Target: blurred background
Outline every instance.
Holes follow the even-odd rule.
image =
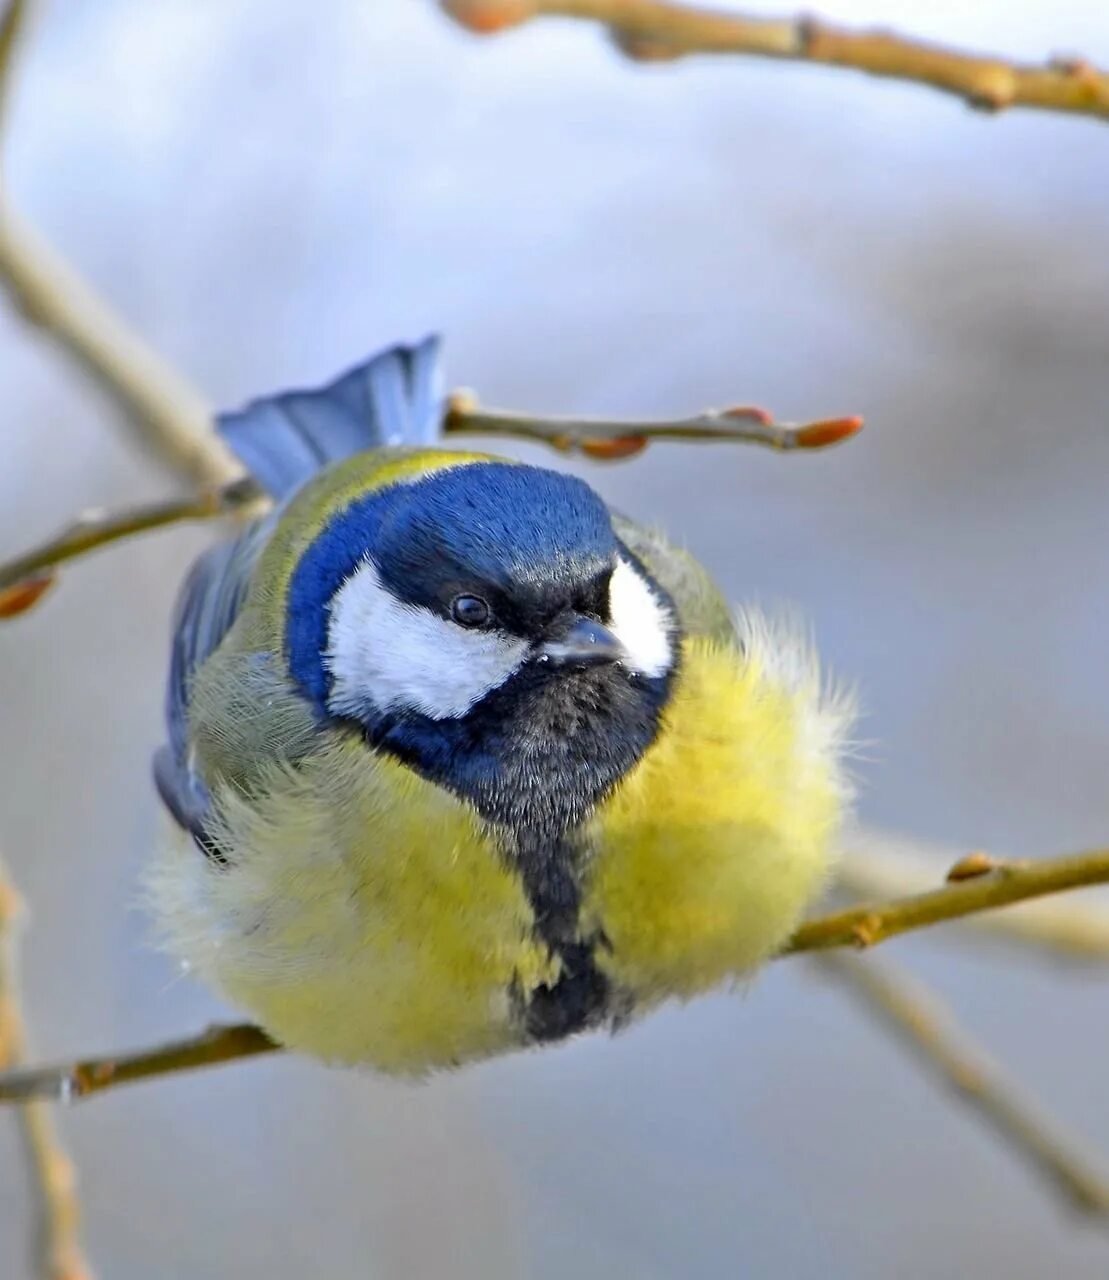
[[[12,195],[139,330],[222,407],[288,385],[317,383],[386,342],[444,331],[450,381],[476,387],[486,403],[553,412],[665,416],[733,402],[766,404],[784,419],[864,412],[868,430],[848,447],[813,457],[664,444],[625,466],[579,468],[612,503],[664,525],[708,563],[735,600],[794,601],[809,615],[830,666],[859,685],[866,714],[859,808],[863,820],[967,848],[1033,856],[1104,844],[1109,833],[1109,509],[1109,128],[1088,120],[1022,112],[990,119],[928,90],[823,69],[726,60],[633,67],[585,24],[544,22],[484,43],[453,28],[428,1],[102,0],[97,5],[48,4],[26,49],[8,137]],[[774,965],[749,991],[670,1009],[615,1039],[595,1037],[410,1087],[279,1058],[120,1091],[63,1116],[82,1175],[90,1251],[104,1280],[242,1277],[672,1278],[1103,1277],[1109,1264],[1107,1236],[1068,1219],[996,1142],[803,962]],[[159,724],[169,613],[180,576],[212,531],[184,528],[122,545],[72,569],[43,607],[0,630],[0,843],[34,909],[24,972],[40,1057],[146,1044],[228,1014],[151,948],[138,882],[161,823],[147,769]],[[9,555],[62,527],[77,510],[173,493],[175,482],[134,451],[104,400],[49,344],[0,309],[0,554]],[[940,988],[979,1036],[1071,1128],[1109,1152],[1105,978],[967,944],[939,930],[890,949]],[[1109,8],[1093,0],[827,2],[824,14],[1031,59],[1068,51],[1109,63]],[[26,1200],[12,1124],[0,1124],[0,1276],[22,1277]]]

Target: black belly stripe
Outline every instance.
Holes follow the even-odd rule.
[[[539,1043],[558,1040],[595,1025],[604,1019],[609,1007],[610,983],[594,962],[596,940],[580,939],[581,870],[582,852],[572,834],[550,836],[526,829],[516,833],[513,855],[536,919],[536,932],[561,962],[561,974],[553,985],[540,985],[524,997],[522,1013],[527,1036]]]
[[[614,988],[596,963],[596,948],[609,946],[601,933],[595,938],[581,936],[580,908],[588,858],[582,831],[590,816],[641,758],[656,737],[678,667],[656,677],[640,676],[616,665],[555,669],[527,662],[509,680],[486,695],[463,717],[437,719],[412,711],[382,712],[368,706],[357,722],[370,748],[387,752],[424,777],[464,799],[498,833],[505,864],[518,874],[535,917],[535,935],[561,963],[555,982],[525,991],[517,981],[509,992],[524,1034],[534,1042],[557,1040],[627,1014],[627,994]]]

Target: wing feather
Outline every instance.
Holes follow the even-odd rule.
[[[395,346],[370,358],[321,389],[292,391],[259,399],[240,411],[220,415],[217,428],[260,485],[280,503],[328,465],[380,445],[432,445],[440,432],[442,401],[439,371],[439,339],[431,336],[415,346]],[[154,776],[161,798],[177,821],[208,849],[205,825],[210,806],[208,790],[194,766],[189,739],[189,717],[196,673],[211,659],[234,624],[246,598],[259,557],[281,509],[244,530],[237,538],[206,551],[194,564],[180,594],[175,618],[165,709],[168,743],[154,755]],[[264,662],[251,679],[268,680]]]
[[[241,410],[220,415],[217,424],[220,433],[262,487],[278,500],[288,497],[326,465],[371,448],[382,446],[431,446],[438,438],[443,413],[438,338],[433,336],[413,347],[395,346],[370,358],[321,389],[291,391],[257,400]]]
[[[250,525],[239,537],[203,552],[190,570],[179,597],[175,616],[165,706],[168,743],[154,755],[154,779],[164,803],[180,825],[201,839],[209,804],[207,789],[191,766],[188,739],[188,715],[192,680],[198,668],[214,653],[234,623],[246,597],[255,565],[272,529],[272,515]]]

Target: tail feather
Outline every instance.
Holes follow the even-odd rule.
[[[221,435],[263,488],[278,500],[292,493],[325,466],[366,449],[386,445],[428,446],[437,440],[443,411],[439,361],[439,339],[433,335],[414,347],[396,346],[377,354],[321,389],[292,391],[254,401],[241,410],[220,415],[217,423]]]

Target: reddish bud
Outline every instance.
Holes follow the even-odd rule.
[[[986,853],[982,851],[975,851],[958,860],[949,870],[946,877],[948,882],[957,882],[976,878],[989,873],[997,868],[998,864]]]
[[[0,588],[0,619],[7,619],[20,615],[35,606],[57,580],[53,573],[26,579],[6,588]]]
[[[754,406],[736,406],[721,411],[720,416],[731,419],[751,421],[768,426],[773,424],[773,417],[767,410]]]
[[[479,403],[476,393],[468,388],[458,388],[450,393],[447,398],[446,409],[447,415],[463,415],[472,414],[477,411]]]
[[[688,51],[681,46],[662,39],[612,27],[611,36],[616,46],[622,53],[633,61],[646,62],[657,62],[672,61],[682,57]]]
[[[851,437],[861,430],[864,421],[860,416],[849,417],[815,422],[796,429],[796,445],[800,448],[812,449],[821,448],[836,444]]]
[[[584,439],[579,442],[579,448],[584,455],[594,460],[605,461],[623,460],[635,456],[647,447],[648,441],[647,436],[631,434],[610,439]]]
[[[484,35],[493,34],[524,22],[534,15],[534,7],[525,0],[440,0],[443,10],[457,22],[472,32]]]

